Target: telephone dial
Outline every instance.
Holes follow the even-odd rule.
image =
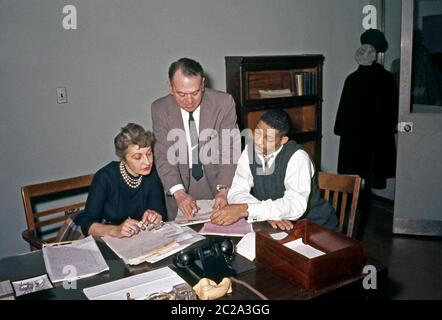
[[[219,282],[223,277],[236,276],[236,271],[232,268],[231,263],[235,255],[235,246],[231,239],[218,236],[214,236],[199,241],[184,249],[176,254],[173,261],[174,265],[179,268],[188,271],[194,278],[199,279],[206,277]]]

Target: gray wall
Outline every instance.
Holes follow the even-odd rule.
[[[166,94],[166,72],[170,61],[183,56],[194,57],[202,63],[210,77],[214,88],[225,90],[224,55],[245,55],[319,53],[325,54],[323,132],[323,170],[336,171],[338,139],[332,132],[338,102],[344,78],[357,67],[352,57],[358,46],[361,32],[362,8],[368,1],[342,0],[327,1],[317,0],[186,0],[137,1],[97,0],[45,1],[0,0],[0,101],[1,105],[0,142],[2,153],[0,160],[0,257],[29,250],[20,233],[26,226],[19,190],[22,185],[90,173],[114,159],[112,140],[119,128],[131,120],[151,128],[149,104],[156,98]],[[62,28],[62,9],[65,4],[74,4],[78,11],[78,29],[67,31]],[[57,86],[67,86],[68,103],[57,105],[55,92]]]

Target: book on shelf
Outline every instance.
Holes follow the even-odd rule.
[[[296,75],[295,73],[295,77],[296,95],[298,96],[302,96],[303,94],[303,77],[302,73],[297,73]]]
[[[316,72],[299,72],[293,74],[294,80],[294,91],[296,96],[315,95],[317,94],[317,76]]]

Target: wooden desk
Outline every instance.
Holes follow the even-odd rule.
[[[308,292],[301,287],[293,285],[262,267],[258,265],[256,269],[238,274],[237,279],[244,281],[259,291],[270,299],[302,299],[325,298],[374,298],[382,297],[380,290],[364,290],[362,284],[363,274],[341,279],[330,286],[315,292]],[[65,290],[61,283],[57,283],[53,289],[33,293],[19,297],[18,299],[53,299],[70,300],[87,299],[81,290],[85,288],[112,281],[165,266],[169,266],[192,285],[192,279],[181,270],[177,270],[172,266],[172,256],[154,264],[144,263],[138,266],[128,266],[120,259],[101,241],[96,242],[109,266],[110,271],[88,278],[78,280],[76,289]],[[41,250],[0,259],[0,281],[7,280],[13,281],[25,279],[44,274],[46,272]],[[224,300],[255,300],[260,298],[244,286],[233,282],[233,294],[222,299]],[[381,290],[387,274],[387,269],[377,262],[371,259],[367,259],[367,263],[376,266],[378,277],[378,286]],[[238,254],[234,263],[241,265],[244,270],[250,269],[250,262]]]

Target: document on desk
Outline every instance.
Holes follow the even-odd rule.
[[[325,253],[307,244],[303,244],[302,238],[300,238],[293,241],[285,243],[284,246],[297,252],[301,254],[310,259],[320,256],[324,255]]]
[[[252,224],[248,223],[245,219],[241,219],[236,222],[230,225],[225,226],[221,225],[216,225],[209,222],[206,222],[202,228],[198,233],[205,235],[218,235],[223,236],[242,237],[251,232],[253,232]]]
[[[153,263],[162,259],[180,250],[184,243],[190,242],[190,244],[200,239],[194,239],[194,231],[189,228],[189,230],[183,228],[172,222],[167,222],[160,229],[148,231],[149,230],[141,231],[140,233],[129,238],[117,238],[106,236],[102,238],[105,243],[127,264],[132,265],[137,265],[145,261]]]
[[[14,296],[14,292],[12,288],[10,280],[0,281],[0,300],[15,300]]]
[[[96,286],[83,289],[84,293],[89,300],[140,300],[148,298],[151,294],[163,292],[163,293],[172,291],[173,287],[177,285],[186,283],[184,280],[168,267],[162,268],[136,275]]]
[[[177,215],[174,222],[180,225],[189,225],[203,223],[210,221],[210,217],[213,211],[214,200],[197,200],[197,205],[200,209],[199,210],[195,215],[195,216],[189,219],[188,219],[180,209],[178,209],[177,214]]]
[[[187,226],[182,226],[183,233],[176,238],[177,246],[171,248],[165,252],[159,252],[158,254],[148,257],[145,261],[150,263],[154,263],[159,261],[163,259],[184,249],[192,244],[206,238],[201,235],[194,230]]]
[[[110,270],[96,243],[92,236],[89,236],[81,240],[75,241],[68,244],[60,245],[45,245],[42,250],[46,270],[50,278],[53,283],[64,281],[72,281],[91,276]]]
[[[251,261],[255,260],[256,254],[256,236],[255,232],[251,232],[247,234],[246,234],[238,243],[236,247],[238,253],[246,258]],[[271,237],[276,240],[281,240],[287,236],[288,234],[285,232],[277,232],[279,233],[275,233],[271,234]]]

